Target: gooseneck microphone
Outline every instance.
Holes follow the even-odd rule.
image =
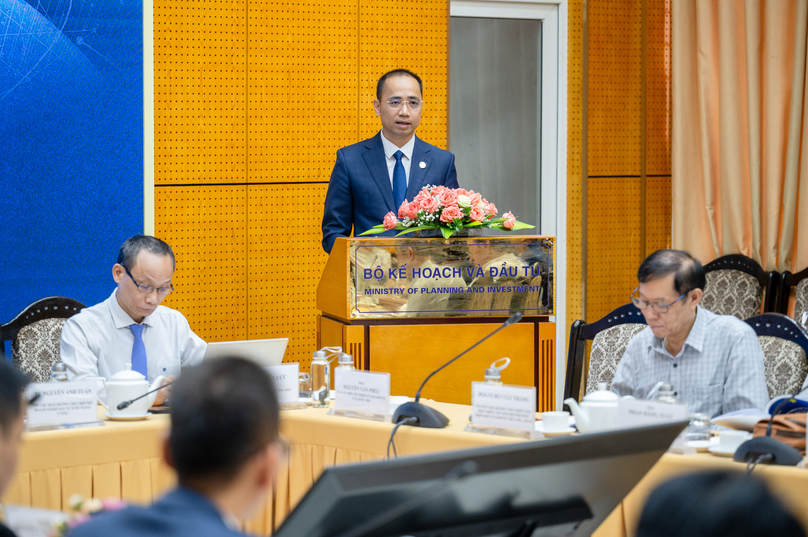
[[[436,374],[479,345],[503,329],[518,322],[522,317],[522,312],[516,312],[495,330],[461,353],[444,364],[428,375],[419,388],[415,396],[415,402],[404,403],[398,407],[393,416],[393,423],[398,423],[408,418],[415,418],[415,420],[408,421],[407,425],[417,426],[429,428],[443,428],[447,426],[449,422],[448,418],[440,412],[420,403],[420,398],[421,392],[425,384]]]
[[[134,402],[144,397],[169,386],[177,381],[175,380],[169,382],[164,384],[158,388],[149,391],[133,399],[126,401],[122,402],[116,406],[118,410],[124,410]]]

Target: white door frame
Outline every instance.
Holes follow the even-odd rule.
[[[566,257],[567,243],[566,238],[567,198],[566,175],[567,121],[567,33],[568,9],[567,0],[550,1],[518,0],[450,0],[450,17],[500,18],[540,20],[542,24],[541,63],[541,174],[540,197],[541,211],[540,234],[555,236],[556,257],[554,266],[555,290],[555,317],[550,319],[556,322],[556,408],[561,408],[563,395],[566,359]]]

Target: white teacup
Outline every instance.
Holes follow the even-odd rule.
[[[570,413],[566,411],[548,411],[541,413],[543,426],[543,431],[552,433],[553,432],[563,432],[567,430],[569,426],[569,419]]]
[[[729,449],[736,449],[749,438],[749,433],[745,431],[731,430],[721,430],[719,433],[719,442],[722,447]]]

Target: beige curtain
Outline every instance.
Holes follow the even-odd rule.
[[[808,0],[674,0],[672,8],[673,73],[672,178],[672,241],[675,248],[687,250],[705,263],[726,254],[741,253],[758,261],[767,270],[800,270],[808,266],[808,150],[806,92],[806,37],[808,33]]]

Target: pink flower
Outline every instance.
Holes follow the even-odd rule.
[[[398,223],[398,221],[394,213],[392,211],[386,214],[384,218],[384,222],[383,222],[385,230],[395,229]]]
[[[498,213],[496,206],[492,203],[487,203],[485,204],[484,205],[484,210],[486,214],[492,216],[496,216]]]
[[[433,187],[430,192],[431,197],[432,196],[439,196],[446,190],[447,190],[445,186],[441,185],[437,186]]]
[[[480,207],[474,206],[471,210],[469,215],[472,221],[481,222],[485,220],[485,215],[484,211]]]
[[[455,189],[455,191],[458,196],[462,195],[467,196],[469,195],[469,192],[465,189],[462,188],[459,188]]]
[[[406,215],[406,210],[409,204],[408,203],[405,198],[398,210],[398,218],[404,218]]]
[[[454,190],[448,189],[444,189],[439,195],[440,203],[445,207],[453,206],[457,206],[457,202],[458,196]]]
[[[73,529],[87,522],[91,519],[89,514],[78,514],[72,519],[68,523],[68,528]]]
[[[439,208],[440,204],[439,200],[437,196],[433,197],[429,197],[425,199],[420,202],[420,209],[427,213],[431,213],[435,212]]]
[[[440,218],[441,221],[447,223],[457,219],[462,219],[463,215],[462,211],[457,207],[446,207],[442,212]]]
[[[414,200],[408,204],[405,210],[406,216],[411,219],[415,219],[420,208],[420,204]]]
[[[117,511],[126,508],[126,503],[119,499],[115,498],[110,498],[102,500],[103,506],[104,511]]]
[[[431,197],[428,190],[424,188],[417,194],[413,201],[416,202],[421,203],[425,200]]]
[[[475,206],[477,205],[481,202],[482,198],[481,194],[472,191],[468,193],[469,200],[470,199],[471,206]]]
[[[504,228],[509,230],[513,230],[516,221],[515,216],[511,213],[513,212],[508,212],[503,215],[503,216],[506,220],[502,224]]]

